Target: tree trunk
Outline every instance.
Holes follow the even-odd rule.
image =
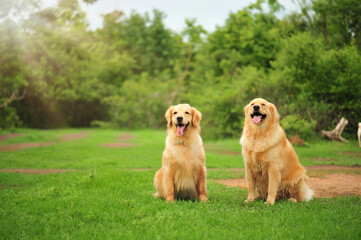
[[[348,142],[347,140],[341,137],[341,135],[345,127],[348,123],[348,120],[344,118],[341,118],[341,119],[337,125],[334,130],[330,131],[327,131],[323,130],[321,134],[322,136],[326,136],[332,140],[335,140],[343,142]]]
[[[21,100],[25,97],[26,91],[27,89],[25,88],[21,96],[17,96],[18,94],[19,89],[18,91],[18,89],[14,91],[10,97],[4,100],[4,103],[0,104],[0,108],[4,108],[5,107],[12,102],[16,100]]]

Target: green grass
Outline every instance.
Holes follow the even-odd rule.
[[[137,147],[115,149],[100,147],[101,143],[115,142],[121,131],[113,130],[88,129],[88,138],[69,141],[60,141],[59,137],[64,134],[84,131],[80,129],[66,129],[49,131],[27,130],[18,130],[25,133],[22,137],[9,139],[1,144],[54,141],[56,144],[46,147],[27,149],[14,152],[0,152],[0,168],[51,168],[78,169],[78,171],[58,174],[35,175],[0,172],[0,186],[5,186],[0,192],[0,239],[68,239],[206,239],[361,239],[361,197],[347,197],[327,199],[317,199],[310,202],[293,204],[286,201],[276,202],[275,206],[265,206],[261,200],[247,205],[243,203],[248,191],[237,188],[223,186],[214,182],[213,179],[238,177],[243,174],[225,169],[243,167],[242,156],[225,156],[214,151],[241,151],[237,139],[229,139],[217,141],[205,141],[207,152],[207,168],[214,168],[208,171],[208,187],[209,203],[185,201],[176,201],[173,205],[152,197],[154,192],[153,179],[155,171],[160,167],[165,138],[165,131],[144,130],[130,132],[136,137],[128,141],[138,143]],[[322,141],[295,148],[303,165],[328,164],[352,165],[361,163],[359,156],[341,154],[341,152],[361,152],[355,140],[348,144]],[[334,159],[330,161],[314,161],[309,158],[321,158]],[[144,171],[133,171],[126,168],[151,168]]]

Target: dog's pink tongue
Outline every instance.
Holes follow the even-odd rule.
[[[185,126],[177,126],[177,135],[180,136],[182,135],[184,130]]]
[[[261,120],[261,116],[254,116],[252,119],[254,123],[259,123]]]

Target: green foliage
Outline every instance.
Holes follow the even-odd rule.
[[[209,35],[207,43],[203,51],[207,54],[208,61],[211,61],[213,70],[217,76],[221,75],[232,74],[239,68],[250,65],[257,67],[264,67],[266,68],[270,66],[270,61],[274,60],[275,55],[278,50],[278,39],[280,35],[279,20],[271,15],[263,13],[253,14],[248,10],[242,10],[235,13],[231,13],[226,21],[225,26],[216,28],[218,29]]]
[[[28,67],[24,66],[25,50],[22,44],[25,36],[21,34],[19,27],[12,20],[6,19],[0,25],[0,80],[0,105],[5,104],[8,102],[12,95],[21,95],[25,88],[28,84],[26,80],[28,71]]]
[[[163,21],[165,15],[161,12],[157,10],[153,10],[153,17],[150,17],[149,14],[142,15],[133,11],[129,17],[126,17],[121,11],[115,11],[104,16],[104,27],[97,32],[101,35],[105,36],[107,41],[116,46],[117,51],[121,52],[126,52],[133,58],[135,62],[130,69],[135,73],[147,72],[151,74],[156,74],[171,67],[175,60],[179,55],[178,43],[179,39],[169,30],[165,28]]]
[[[294,135],[298,135],[299,136],[303,139],[309,139],[312,137],[314,137],[315,133],[316,121],[308,121],[302,118],[298,115],[289,115],[281,119],[281,125],[284,129],[288,137],[290,137]]]
[[[330,0],[300,1],[300,11],[278,19],[275,14],[283,8],[276,0],[260,0],[241,10],[235,10],[214,32],[208,33],[193,19],[187,19],[183,31],[176,33],[167,28],[165,14],[157,10],[143,14],[133,11],[129,16],[120,11],[115,11],[104,16],[103,27],[94,31],[87,30],[87,19],[77,0],[60,0],[57,6],[45,9],[38,8],[38,2],[31,0],[3,1],[0,13],[0,106],[4,105],[7,110],[0,108],[0,113],[8,123],[3,122],[0,127],[15,126],[21,121],[23,126],[43,128],[74,126],[90,126],[92,122],[108,122],[119,127],[138,128],[165,128],[164,113],[170,105],[187,102],[199,109],[203,114],[203,134],[208,138],[237,137],[241,134],[243,122],[243,107],[253,98],[262,97],[274,103],[289,124],[306,125],[298,131],[305,138],[310,138],[320,130],[332,128],[342,116],[350,120],[345,132],[354,132],[361,115],[361,108],[358,102],[361,93],[360,24],[359,3],[355,0]],[[264,10],[265,2],[269,10]]]
[[[104,99],[104,103],[108,105],[110,108],[112,119],[118,126],[136,128],[158,128],[164,125],[165,122],[164,118],[164,114],[168,107],[167,97],[169,97],[170,82],[164,81],[150,77],[148,74],[142,74],[137,81],[131,80],[125,81],[120,89],[118,94],[113,95]]]
[[[354,103],[361,98],[361,79],[360,70],[361,58],[355,46],[349,46],[342,49],[329,50],[322,44],[322,40],[313,37],[307,33],[303,33],[294,36],[288,39],[284,42],[284,46],[279,54],[277,59],[272,65],[275,69],[270,73],[270,77],[277,86],[278,92],[283,99],[276,100],[280,106],[281,114],[292,114],[299,113],[304,119],[312,121],[317,120],[317,131],[331,127],[332,129],[342,116],[350,120],[350,126],[356,130],[358,121],[361,117],[358,104]],[[281,95],[281,91],[288,92],[286,96]]]
[[[0,128],[9,129],[22,126],[21,125],[21,122],[15,108],[9,107],[5,107],[7,108],[1,108],[0,111]]]
[[[351,44],[355,44],[361,51],[361,16],[360,14],[361,10],[361,6],[360,1],[356,0],[314,0],[312,7],[315,13],[314,18],[313,26],[316,30],[322,34],[326,42],[332,46],[333,45],[340,47]]]
[[[267,93],[266,75],[263,71],[251,66],[242,69],[240,69],[232,76],[223,76],[216,78],[216,84],[205,86],[201,83],[192,82],[187,98],[189,99],[190,104],[194,106],[202,112],[203,116],[202,124],[203,128],[203,134],[207,137],[214,139],[224,136],[233,137],[240,137],[243,126],[244,113],[243,110],[244,106],[252,99],[262,95],[262,93]],[[200,94],[199,89],[203,89]]]

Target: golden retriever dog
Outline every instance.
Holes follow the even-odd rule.
[[[248,203],[253,201],[257,196],[266,200],[265,204],[269,204],[273,205],[276,199],[286,198],[292,201],[306,201],[311,200],[314,194],[306,183],[307,176],[305,168],[301,166],[297,156],[291,144],[286,137],[284,131],[279,124],[280,117],[276,108],[273,104],[261,98],[256,98],[249,103],[245,108],[245,120],[243,132],[240,142],[242,146],[242,153],[245,164],[246,179],[248,184],[248,196],[245,202]]]
[[[205,155],[202,140],[200,136],[200,128],[199,123],[201,119],[201,113],[188,104],[180,104],[175,106],[171,106],[165,113],[165,117],[168,122],[167,127],[167,137],[165,143],[165,149],[163,153],[161,169],[156,172],[154,180],[154,185],[157,191],[153,196],[163,198],[168,202],[174,202],[174,199],[188,199],[193,200],[198,199],[201,201],[208,201],[206,189],[206,178]]]

